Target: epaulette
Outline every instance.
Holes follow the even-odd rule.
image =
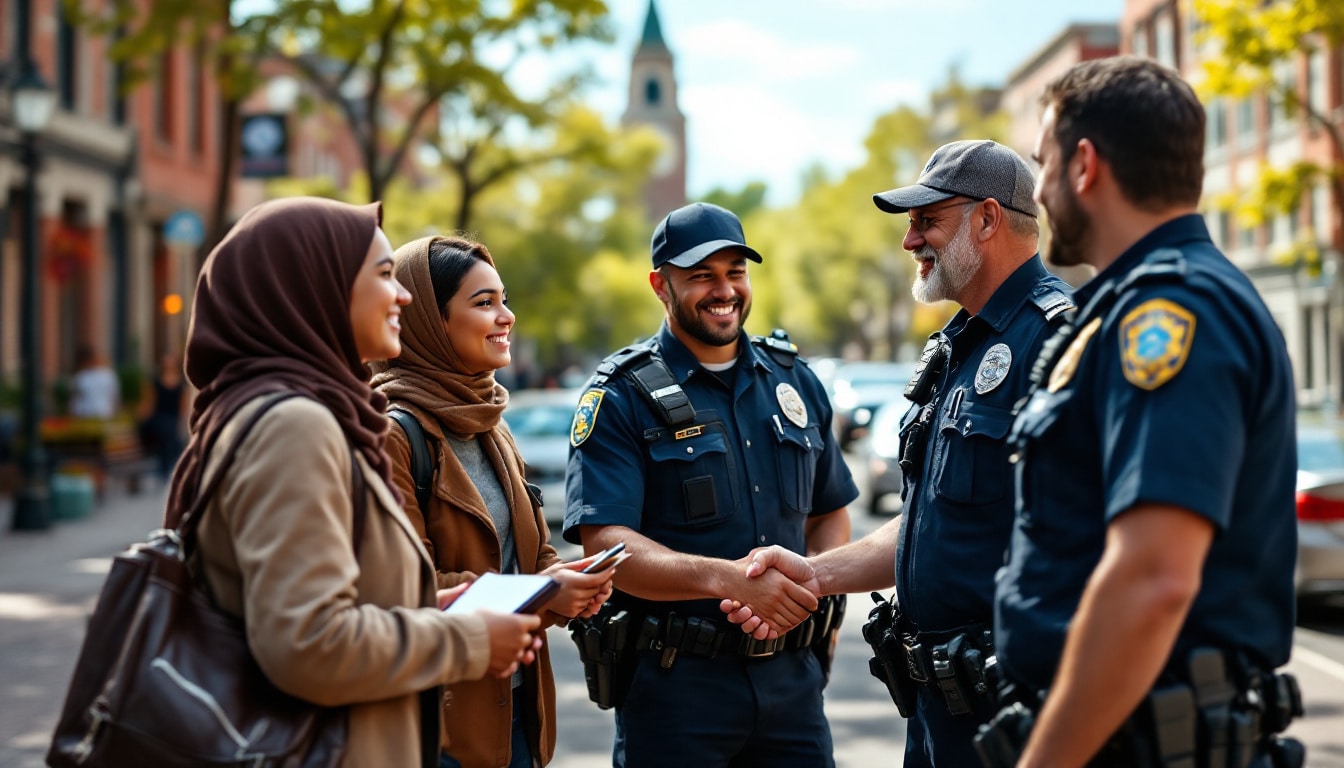
[[[765,349],[768,354],[780,365],[784,367],[793,367],[799,355],[798,347],[790,341],[787,332],[781,328],[775,328],[769,336],[751,336],[751,342]]]
[[[656,340],[652,339],[622,348],[604,359],[589,382],[588,388],[603,386],[610,378],[619,374],[628,377],[666,425],[674,426],[695,420],[695,411],[688,397],[657,350]]]
[[[1037,285],[1032,294],[1031,300],[1045,316],[1048,323],[1063,313],[1076,308],[1076,304],[1069,293],[1063,288],[1062,280],[1060,284],[1046,283]]]

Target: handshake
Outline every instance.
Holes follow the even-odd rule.
[[[771,640],[783,635],[805,620],[817,609],[822,592],[819,580],[811,562],[803,556],[776,545],[755,549],[735,563],[743,568],[739,584],[734,586],[731,594],[738,595],[740,599],[723,599],[720,605],[728,620],[758,640]]]

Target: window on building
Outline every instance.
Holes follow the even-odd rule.
[[[1214,149],[1224,146],[1226,139],[1226,104],[1223,99],[1219,98],[1211,101],[1208,106],[1206,127],[1207,133],[1206,140],[1207,148]]]
[[[78,46],[78,34],[75,26],[68,17],[64,3],[57,3],[58,10],[56,64],[56,84],[60,107],[67,111],[75,111],[77,107],[79,71]]]
[[[1328,56],[1326,51],[1318,49],[1311,53],[1308,59],[1306,92],[1309,106],[1315,113],[1325,115],[1328,111]]]
[[[661,98],[661,87],[659,81],[655,78],[649,78],[646,83],[645,90],[646,106],[659,106]]]
[[[203,155],[205,150],[205,111],[206,101],[204,97],[206,82],[205,52],[203,47],[198,45],[191,53],[188,62],[187,118],[188,122],[187,134],[190,150],[197,155]]]
[[[1296,61],[1280,62],[1274,68],[1275,93],[1267,99],[1266,107],[1267,111],[1267,129],[1272,130],[1277,129],[1281,130],[1296,123],[1297,114],[1290,104],[1278,94],[1297,92]]]
[[[1134,27],[1131,41],[1132,53],[1137,56],[1144,57],[1148,57],[1150,48],[1148,37],[1148,31],[1146,23],[1140,22]]]
[[[1173,9],[1169,8],[1157,14],[1154,23],[1154,56],[1161,63],[1169,67],[1176,68],[1178,64],[1177,57],[1175,33],[1175,24],[1173,16]]]
[[[154,121],[156,137],[163,142],[170,143],[174,140],[173,124],[177,74],[174,64],[173,50],[164,52],[160,57],[155,104],[155,117]]]
[[[1308,305],[1301,310],[1301,325],[1303,330],[1301,342],[1302,362],[1301,370],[1304,380],[1300,384],[1300,388],[1308,390],[1314,389],[1316,385],[1315,336],[1315,327],[1321,307]]]
[[[1245,146],[1253,143],[1256,134],[1255,127],[1254,102],[1250,96],[1240,100],[1237,105],[1236,132],[1240,146]]]
[[[1322,244],[1328,244],[1331,231],[1331,210],[1330,191],[1324,183],[1319,183],[1311,190],[1311,225],[1316,242]]]
[[[1239,234],[1238,247],[1243,248],[1253,248],[1256,244],[1256,227],[1242,226],[1239,230]]]

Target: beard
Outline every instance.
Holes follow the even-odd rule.
[[[730,345],[737,341],[750,312],[750,300],[736,295],[732,301],[739,309],[739,316],[736,321],[726,328],[705,319],[705,315],[709,314],[709,306],[723,303],[712,299],[707,299],[694,306],[687,306],[681,299],[669,280],[666,286],[671,299],[670,306],[672,319],[676,325],[698,341],[710,346],[722,347]]]
[[[1089,215],[1082,208],[1076,196],[1068,186],[1061,184],[1061,191],[1053,207],[1046,203],[1051,234],[1049,247],[1046,256],[1048,263],[1062,267],[1069,267],[1084,264],[1087,248],[1087,236],[1091,227]]]
[[[972,241],[970,229],[966,224],[969,216],[962,218],[962,224],[947,244],[939,251],[926,244],[913,253],[920,260],[932,259],[933,263],[927,276],[917,275],[911,291],[914,298],[921,303],[932,303],[943,300],[955,300],[978,272],[982,263],[982,255]]]

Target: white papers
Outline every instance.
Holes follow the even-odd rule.
[[[479,577],[467,590],[444,610],[450,614],[467,613],[482,609],[505,613],[516,612],[532,612],[540,608],[560,585],[549,576],[524,574],[502,574],[487,572]]]

